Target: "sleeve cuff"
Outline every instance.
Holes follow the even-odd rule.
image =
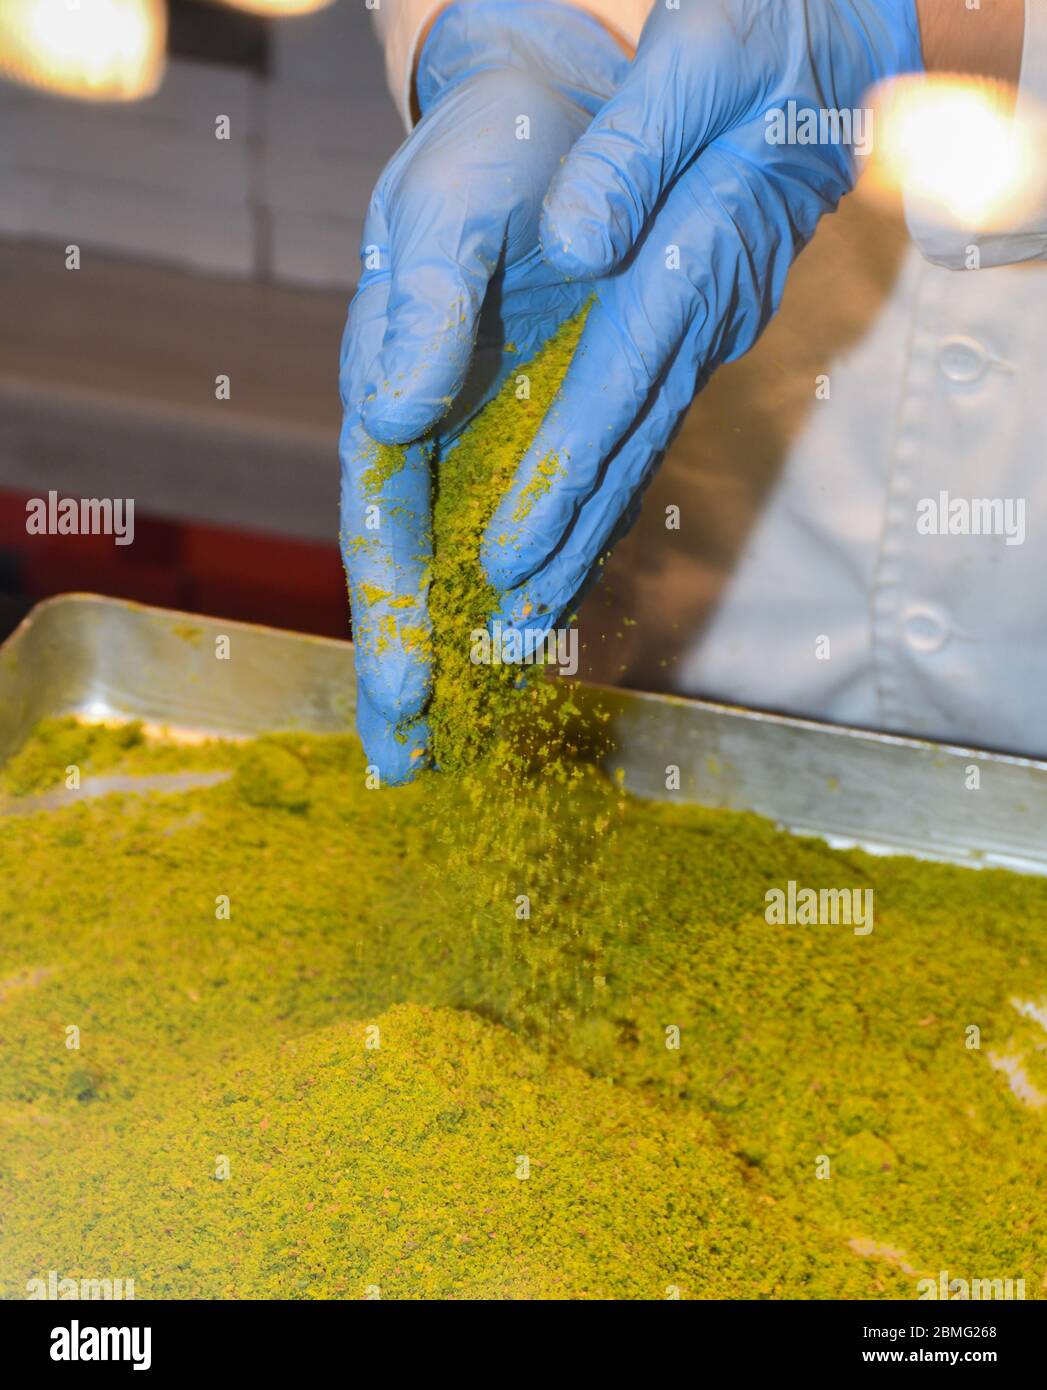
[[[387,81],[407,130],[413,126],[412,101],[413,76],[419,40],[433,16],[446,6],[449,0],[381,0],[380,6],[373,11],[375,26],[384,48]],[[559,0],[564,4],[590,13],[627,44],[635,47],[653,0],[578,0]]]

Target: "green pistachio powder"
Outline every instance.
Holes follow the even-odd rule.
[[[286,735],[181,748],[123,729],[49,720],[8,763],[0,784],[8,803],[61,783],[70,763],[87,773],[230,769],[219,785],[172,794],[109,795],[0,819],[0,1293],[19,1298],[37,1277],[134,1278],[138,1297],[485,1298],[914,1297],[921,1277],[1024,1278],[1028,1297],[1043,1296],[1047,1271],[1044,1140],[1047,1040],[1036,1014],[1047,988],[1047,883],[1034,878],[834,851],[747,815],[632,800],[576,753],[576,715],[566,683],[470,663],[468,634],[491,610],[478,562],[479,538],[553,394],[578,337],[574,322],[531,364],[528,402],[507,387],[438,468],[431,584],[434,748],[443,770],[395,792],[370,789],[356,738]],[[768,926],[764,893],[788,882],[875,888],[875,931],[862,938],[845,926]]]

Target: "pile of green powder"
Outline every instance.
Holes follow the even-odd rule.
[[[433,481],[432,560],[424,581],[432,630],[423,635],[418,625],[417,605],[403,594],[394,611],[378,621],[377,648],[397,646],[432,665],[433,689],[428,712],[434,760],[442,771],[454,774],[483,763],[517,771],[521,765],[518,730],[536,717],[550,732],[565,727],[564,716],[550,712],[557,700],[536,666],[473,662],[474,635],[485,630],[499,606],[499,594],[486,578],[479,561],[483,536],[530,445],[575,352],[586,318],[585,310],[567,321],[520,373],[510,372],[501,388],[468,429],[443,450],[431,445],[429,455]],[[407,461],[406,447],[374,445],[372,462],[364,477],[369,496],[387,508],[393,505],[383,491]],[[547,487],[563,464],[546,458],[523,489],[514,519],[522,521],[532,496]],[[371,543],[364,535],[344,538],[347,554]],[[387,596],[364,586],[360,595],[373,601]]]
[[[19,1298],[32,1278],[134,1278],[138,1297],[475,1298],[914,1297],[920,1278],[1023,1278],[1028,1298],[1047,1293],[1047,880],[833,850],[749,816],[630,799],[583,755],[569,685],[469,661],[469,632],[485,624],[494,599],[479,568],[479,541],[553,394],[577,339],[577,320],[530,367],[529,400],[507,386],[437,467],[430,600],[435,687],[430,717],[440,769],[395,792],[371,789],[355,738],[278,735],[251,743],[175,748],[126,729],[44,724],[0,778],[0,1295]],[[875,930],[767,924],[766,892],[789,883],[875,889]],[[56,809],[32,798],[63,784],[70,763],[86,774],[227,770],[219,784],[173,794],[76,798]],[[395,450],[381,453],[374,488],[401,466]],[[583,733],[587,754],[602,741],[598,710]]]
[[[584,313],[568,321],[526,368],[527,392],[518,394],[516,374],[510,374],[501,390],[476,421],[437,464],[433,522],[433,559],[429,604],[433,627],[434,686],[430,715],[434,757],[441,770],[452,774],[481,762],[498,767],[516,766],[517,741],[511,732],[536,719],[549,723],[554,696],[541,679],[541,667],[474,663],[472,634],[484,630],[499,607],[499,595],[483,574],[480,555],[482,539],[499,503],[508,491],[576,349],[585,319]]]
[[[585,733],[586,758],[579,757],[578,718],[569,682],[549,680],[542,665],[475,661],[476,639],[500,608],[499,595],[482,570],[481,545],[489,523],[510,488],[578,346],[586,316],[586,309],[566,322],[530,362],[508,374],[500,390],[466,430],[446,448],[433,445],[429,456],[433,480],[432,561],[425,581],[432,633],[420,644],[403,624],[417,622],[413,612],[396,620],[401,630],[388,638],[432,663],[433,689],[427,713],[434,761],[443,780],[430,791],[448,850],[443,870],[464,888],[468,909],[462,926],[481,933],[493,929],[507,899],[535,923],[535,955],[538,935],[552,933],[557,944],[578,938],[584,929],[578,912],[590,910],[576,890],[576,880],[596,853],[605,853],[624,804],[621,795],[594,768],[594,753],[608,751],[599,709],[591,715]],[[523,523],[534,497],[547,488],[567,462],[551,457],[539,460],[533,476],[524,483],[509,526]],[[377,447],[368,485],[376,499],[406,460],[404,449]],[[540,878],[546,886],[539,916],[533,918],[526,884]]]
[[[1047,1268],[1043,999],[1047,989],[1047,882],[833,850],[746,816],[629,801],[609,854],[527,880],[533,917],[520,921],[513,896],[487,906],[483,928],[440,825],[454,781],[433,774],[393,795],[367,790],[364,758],[354,738],[286,737],[176,751],[115,732],[47,726],[12,766],[17,778],[66,737],[77,739],[85,771],[228,767],[228,781],[182,794],[104,797],[0,820],[0,1293],[19,1298],[34,1277],[134,1278],[139,1296],[304,1297],[748,1297],[911,1296],[921,1276],[1024,1277],[1029,1298],[1042,1295]],[[766,887],[789,881],[875,886],[876,930],[862,939],[844,927],[769,928],[763,916]],[[604,798],[587,784],[575,793],[581,818],[599,813]],[[562,935],[565,902],[574,903],[577,934]]]

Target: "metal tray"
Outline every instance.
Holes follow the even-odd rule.
[[[756,812],[797,833],[815,834],[835,844],[1047,875],[1047,763],[750,711],[706,702],[586,686],[580,693],[581,708],[597,704],[611,713],[615,752],[608,762],[624,770],[626,786],[637,795]],[[40,603],[0,649],[0,763],[11,755],[41,718],[72,713],[88,721],[135,719],[173,736],[246,737],[269,731],[345,732],[354,726],[355,684],[350,643],[149,607],[90,595],[72,594]],[[680,791],[666,791],[666,768],[680,767]],[[216,660],[216,638],[229,639],[229,660]],[[969,787],[971,767],[978,769],[978,789]]]

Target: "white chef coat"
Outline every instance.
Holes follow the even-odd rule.
[[[908,223],[858,192],[824,222],[794,269],[780,313],[752,353],[718,372],[693,408],[646,498],[642,518],[616,552],[581,615],[583,675],[938,740],[1047,756],[1047,198],[1026,207],[1020,222],[984,238],[943,224],[908,200]],[[921,502],[1008,498],[1024,505],[1025,542],[1009,546],[1004,535],[924,534],[916,526]],[[408,124],[411,73],[418,36],[442,0],[385,0],[375,17],[384,40],[390,84]],[[1047,107],[1047,0],[1028,0],[1019,113]],[[584,6],[634,43],[649,7],[647,0],[592,0]],[[982,271],[963,270],[972,243],[979,245]],[[669,507],[680,508],[680,529],[665,528]]]

